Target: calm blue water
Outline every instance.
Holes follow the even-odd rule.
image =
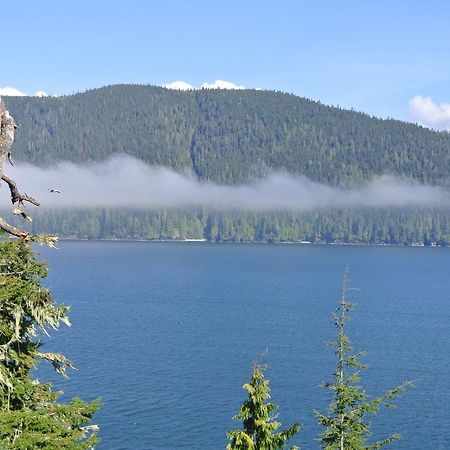
[[[222,449],[226,444],[225,432],[236,425],[231,419],[246,397],[241,385],[249,380],[252,360],[268,347],[264,361],[270,365],[266,375],[271,381],[272,400],[280,406],[280,421],[286,425],[299,420],[304,428],[293,442],[305,449],[319,448],[313,439],[321,432],[314,422],[313,409],[326,410],[330,395],[317,385],[330,379],[334,367],[333,350],[322,343],[335,337],[331,314],[339,299],[345,266],[349,263],[353,287],[360,288],[350,296],[357,305],[347,329],[357,351],[366,350],[369,369],[363,373],[362,383],[369,393],[378,395],[408,379],[416,380],[416,387],[397,400],[398,408],[381,412],[373,419],[375,438],[400,431],[404,438],[391,447],[405,450],[450,449],[450,249],[374,247],[117,242],[61,242],[59,250],[39,249],[49,262],[51,273],[47,281],[58,301],[72,305],[71,318],[73,326],[54,333],[44,348],[63,352],[73,360],[77,368],[67,382],[56,377],[56,386],[70,396],[78,394],[86,400],[101,397],[104,405],[94,421],[101,426],[101,449]],[[38,378],[45,380],[50,372],[41,367]]]

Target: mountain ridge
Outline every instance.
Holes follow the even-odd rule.
[[[125,153],[152,165],[165,166],[180,172],[190,168],[199,180],[228,185],[245,183],[275,170],[302,175],[316,182],[347,187],[363,184],[380,175],[390,174],[409,178],[425,184],[448,187],[450,178],[450,133],[434,131],[417,125],[396,120],[375,118],[363,113],[328,106],[290,94],[271,91],[239,90],[216,90],[176,91],[158,87],[135,85],[115,85],[64,97],[5,97],[6,104],[19,126],[13,150],[15,159],[46,167],[61,161],[84,163],[103,160],[116,153]],[[298,212],[280,211],[276,212],[228,211],[200,208],[185,210],[140,210],[99,208],[48,210],[37,212],[29,226],[32,233],[52,232],[61,236],[94,239],[204,239],[211,241],[366,243],[406,245],[450,245],[450,216],[448,207],[429,207],[343,208]]]
[[[131,85],[112,85],[64,97],[5,97],[6,104],[20,126],[13,149],[16,158],[44,167],[63,160],[79,163],[101,160],[115,153],[127,153],[153,165],[160,165],[179,170],[191,168],[200,180],[209,180],[222,184],[241,183],[264,175],[270,170],[282,170],[306,176],[312,180],[334,185],[348,185],[361,184],[373,177],[387,173],[404,176],[428,184],[447,185],[450,177],[450,133],[434,131],[418,125],[393,119],[381,119],[359,112],[324,105],[316,101],[277,91],[241,90],[208,90],[178,91],[155,86]]]

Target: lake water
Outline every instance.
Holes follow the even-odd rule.
[[[249,380],[252,361],[268,348],[262,360],[269,365],[266,375],[271,382],[272,400],[280,406],[279,420],[286,426],[297,420],[304,426],[297,438],[290,441],[306,449],[320,448],[314,439],[321,431],[315,422],[313,410],[326,411],[330,396],[318,384],[331,379],[334,366],[333,349],[324,345],[336,335],[330,318],[339,301],[345,266],[349,264],[352,287],[351,299],[357,306],[346,329],[357,351],[366,350],[369,367],[362,375],[362,384],[370,394],[378,395],[406,380],[416,380],[416,386],[396,401],[397,409],[381,411],[373,420],[374,438],[400,431],[404,437],[391,447],[405,450],[450,449],[450,249],[381,247],[119,242],[61,242],[58,250],[39,248],[50,267],[50,275],[46,282],[59,302],[73,305],[70,316],[73,326],[53,333],[43,349],[61,351],[73,360],[78,370],[72,371],[70,380],[51,377],[67,396],[78,395],[87,400],[100,396],[104,405],[94,420],[101,428],[99,449],[223,449],[227,442],[225,431],[241,425],[232,420],[246,396],[241,386]],[[40,367],[38,376],[43,381],[49,379],[50,371]]]

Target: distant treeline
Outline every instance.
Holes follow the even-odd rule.
[[[249,212],[237,211],[231,212],[213,211],[202,208],[190,210],[167,210],[161,211],[105,209],[67,210],[38,210],[33,213],[33,220],[30,224],[30,230],[34,233],[51,233],[67,238],[96,239],[137,239],[162,240],[205,239],[210,241],[259,242],[298,242],[307,241],[313,243],[350,243],[412,245],[450,245],[450,208],[395,208],[318,210],[311,212]]]
[[[447,185],[450,178],[450,133],[436,132],[416,125],[393,120],[381,120],[361,113],[328,106],[289,94],[270,91],[242,90],[201,90],[182,92],[151,86],[117,85],[70,96],[53,98],[13,97],[5,98],[7,105],[19,126],[13,151],[15,158],[44,166],[63,160],[82,162],[104,159],[114,153],[124,152],[151,164],[179,169],[190,168],[200,179],[229,184],[242,182],[275,169],[305,175],[313,180],[335,185],[351,185],[365,182],[373,176],[387,173],[406,176],[426,183]]]

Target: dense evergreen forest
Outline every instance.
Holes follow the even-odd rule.
[[[279,169],[304,175],[313,180],[332,185],[351,186],[363,184],[376,175],[389,174],[402,175],[428,184],[450,186],[450,134],[391,119],[383,120],[357,112],[331,107],[286,93],[250,90],[213,90],[177,91],[151,86],[117,85],[63,97],[6,97],[7,106],[19,125],[14,146],[14,158],[45,167],[58,161],[87,162],[101,160],[115,153],[126,153],[152,164],[170,167],[176,170],[190,169],[201,179],[223,184],[240,183]],[[450,244],[450,211],[446,208],[416,208],[350,209],[304,212],[218,212],[199,208],[188,211],[140,211],[105,209],[75,210],[44,210],[35,214],[31,225],[33,232],[53,232],[65,237],[97,238],[204,239],[215,241],[265,241],[352,242],[406,244],[422,243]]]
[[[321,210],[303,213],[286,211],[268,212],[252,212],[236,211],[232,212],[210,211],[202,208],[187,210],[169,210],[157,211],[108,209],[62,210],[44,210],[35,212],[28,229],[33,233],[48,232],[70,238],[93,239],[134,239],[167,240],[202,239],[209,241],[227,242],[299,242],[322,243],[358,243],[412,245],[448,245],[450,241],[450,209],[420,208],[397,208]],[[23,221],[16,220],[16,225],[23,225]]]
[[[345,185],[362,183],[372,176],[390,173],[403,175],[429,184],[448,184],[450,168],[450,133],[436,132],[416,125],[393,120],[381,120],[361,113],[328,106],[292,95],[273,91],[239,90],[214,90],[178,91],[149,86],[118,85],[94,90],[66,97],[6,97],[7,106],[19,126],[13,152],[17,159],[45,166],[59,160],[79,162],[103,159],[112,154],[122,152],[132,155],[149,163],[180,169],[184,167],[191,167],[200,179],[206,179],[221,183],[237,183],[265,173],[269,169],[285,169],[290,172],[303,174],[315,181]]]

